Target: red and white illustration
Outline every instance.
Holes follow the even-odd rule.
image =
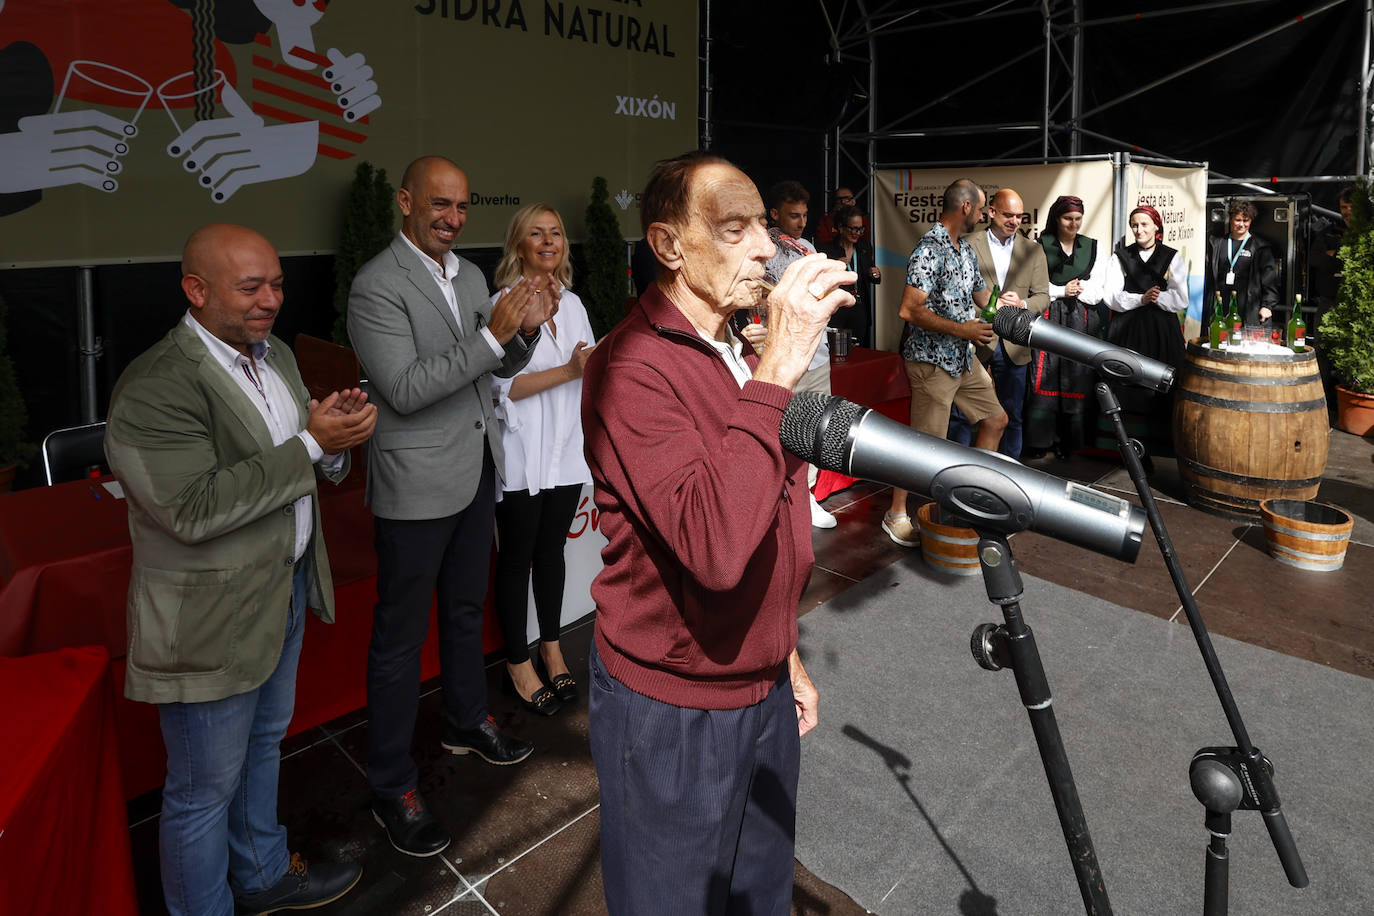
[[[347,160],[367,138],[369,115],[382,106],[377,84],[363,54],[330,47],[318,52],[315,29],[327,12],[328,0],[64,0],[0,0],[0,203],[0,216],[31,206],[43,189],[82,184],[111,194],[119,189],[121,176],[145,166],[148,153],[138,141],[152,117],[169,118],[174,137],[163,151],[218,204],[244,187],[307,173],[320,156]]]

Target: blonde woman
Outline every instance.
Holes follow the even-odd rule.
[[[583,485],[592,481],[584,458],[580,411],[583,368],[595,339],[581,300],[567,288],[572,277],[564,225],[557,211],[544,203],[523,207],[512,219],[494,279],[501,290],[529,282],[557,299],[527,366],[513,378],[491,378],[505,452],[502,493],[495,510],[499,549],[493,598],[507,648],[506,685],[530,711],[547,716],[578,697],[577,685],[560,650],[559,632],[565,574],[564,545]],[[539,631],[539,655],[533,664],[528,647],[527,596],[532,576]]]

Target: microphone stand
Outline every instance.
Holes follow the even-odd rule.
[[[982,623],[974,630],[971,640],[972,655],[982,668],[992,671],[1012,667],[1022,701],[1029,716],[1087,916],[1111,916],[1112,910],[1052,706],[1052,696],[1033,635],[1022,616],[1019,603],[1024,587],[1005,534],[982,530],[975,521],[972,526],[979,533],[978,556],[989,600],[1002,608],[1005,624]]]
[[[1206,808],[1205,825],[1210,837],[1205,863],[1204,916],[1226,916],[1228,905],[1228,855],[1225,843],[1229,835],[1232,810],[1259,810],[1291,887],[1304,888],[1310,882],[1282,811],[1274,781],[1272,763],[1251,742],[1145,476],[1141,460],[1142,446],[1127,437],[1119,402],[1111,385],[1103,380],[1095,386],[1099,403],[1113,426],[1120,453],[1146,513],[1237,745],[1233,747],[1207,747],[1196,752],[1190,766],[1190,783],[1197,798]]]

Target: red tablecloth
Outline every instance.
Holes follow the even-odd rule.
[[[106,651],[95,646],[17,658],[0,658],[0,734],[5,735],[6,752],[0,756],[0,914],[86,913],[137,914],[125,807],[122,803],[114,721],[114,703]]]
[[[124,500],[115,498],[97,481],[79,481],[51,487],[30,489],[0,496],[0,655],[29,655],[71,646],[96,645],[106,648],[117,697],[116,718],[124,798],[132,798],[162,784],[165,760],[155,706],[124,700],[125,605],[132,559]],[[328,626],[309,614],[297,681],[297,703],[289,734],[297,733],[364,705],[366,657],[377,587],[372,518],[364,503],[361,479],[337,487],[322,482],[319,492],[324,531],[335,583],[336,623]],[[424,650],[422,674],[427,678],[438,674],[437,640],[432,637]],[[489,651],[502,645],[493,613],[484,619],[484,644]]]
[[[831,390],[833,394],[867,407],[873,408],[883,415],[907,424],[910,416],[910,389],[903,359],[896,353],[866,348],[854,348],[846,362],[831,362]],[[835,472],[823,470],[819,472],[813,492],[816,499],[820,500],[853,484],[857,479]]]

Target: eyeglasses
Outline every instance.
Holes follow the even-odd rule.
[[[859,225],[848,225],[843,227],[845,231],[855,233],[862,233],[865,227],[861,224]]]
[[[849,195],[837,195],[836,198],[837,201],[849,201],[851,202],[856,200],[856,197],[851,194]]]

